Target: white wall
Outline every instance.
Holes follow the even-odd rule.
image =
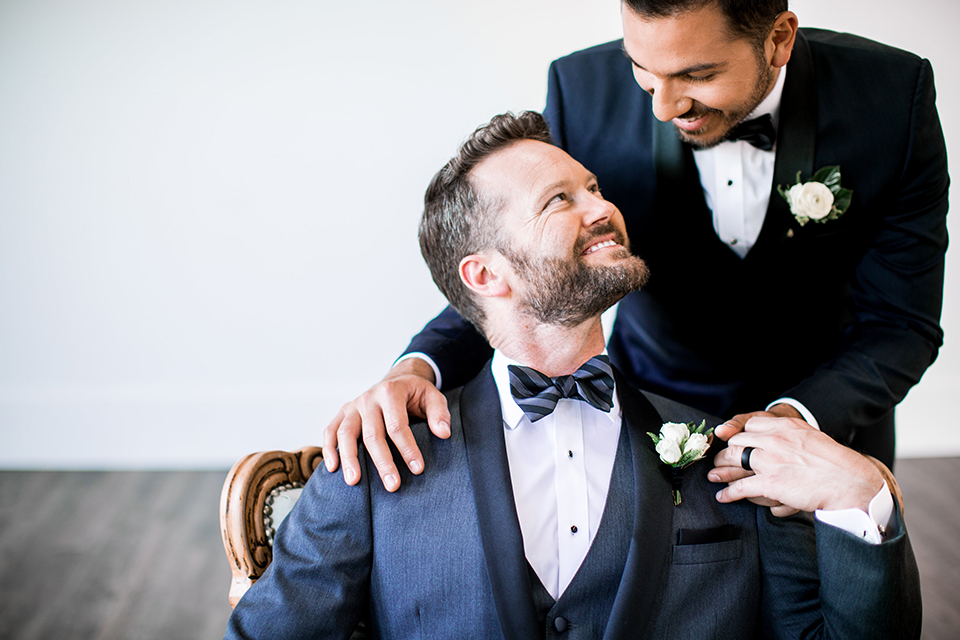
[[[158,468],[225,467],[248,451],[318,443],[321,428],[341,404],[379,378],[415,331],[444,305],[419,257],[415,229],[426,183],[472,128],[500,111],[543,108],[548,61],[571,51],[619,37],[618,1],[543,0],[307,2],[225,1],[4,0],[0,5],[0,460],[2,468]],[[804,24],[851,31],[909,49],[931,59],[938,77],[939,105],[950,149],[959,149],[954,118],[960,104],[960,49],[951,31],[960,14],[953,0],[917,0],[910,15],[897,15],[894,0],[795,0],[792,5]],[[960,437],[947,401],[960,384],[958,265],[949,264],[944,320],[948,342],[938,361],[900,409],[900,452],[904,455],[960,455]]]

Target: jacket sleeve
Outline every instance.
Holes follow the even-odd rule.
[[[849,533],[801,514],[787,518],[775,518],[767,508],[757,508],[763,582],[761,624],[764,638],[883,639],[919,638],[922,620],[921,597],[918,567],[899,510],[886,540],[878,545],[868,543]]]
[[[945,143],[936,108],[933,73],[928,60],[919,65],[910,118],[910,134],[901,174],[894,177],[899,183],[897,201],[883,220],[872,244],[856,268],[850,287],[854,318],[837,353],[810,376],[782,394],[800,400],[815,415],[823,430],[843,442],[848,442],[856,428],[875,423],[900,402],[936,357],[943,335],[939,323],[943,295],[944,259],[947,243],[948,176]]]
[[[367,473],[357,486],[347,486],[337,474],[329,474],[321,464],[308,482],[294,508],[278,529],[273,550],[273,559],[262,577],[250,588],[237,605],[228,622],[225,638],[231,640],[265,638],[273,640],[301,638],[349,638],[367,609],[372,551],[371,520]]]
[[[456,310],[449,306],[429,322],[419,334],[414,337],[403,354],[418,352],[429,356],[438,367],[442,375],[443,389],[452,389],[461,386],[476,376],[493,352],[486,340],[471,324],[462,318]]]

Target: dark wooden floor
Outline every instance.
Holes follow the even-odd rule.
[[[230,609],[226,600],[230,577],[220,539],[217,515],[220,489],[226,472],[0,472],[0,639],[139,640],[221,638]],[[960,637],[960,469],[960,458],[898,461],[896,472],[906,498],[907,520],[921,572],[924,596],[924,639],[953,640]]]
[[[222,638],[230,608],[226,598],[231,578],[219,533],[219,495],[226,471],[210,472],[0,472],[0,638],[18,639],[125,640]]]

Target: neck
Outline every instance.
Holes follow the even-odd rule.
[[[518,319],[499,331],[490,331],[490,344],[509,358],[551,377],[572,374],[589,359],[602,353],[605,344],[600,317],[598,316],[572,327],[538,324],[526,317]]]

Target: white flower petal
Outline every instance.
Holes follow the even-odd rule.
[[[668,464],[674,464],[679,460],[682,454],[680,447],[677,443],[669,439],[662,439],[656,446],[656,450],[662,461]]]
[[[686,424],[669,422],[661,427],[660,433],[663,438],[674,442],[679,447],[689,435],[689,430]]]

